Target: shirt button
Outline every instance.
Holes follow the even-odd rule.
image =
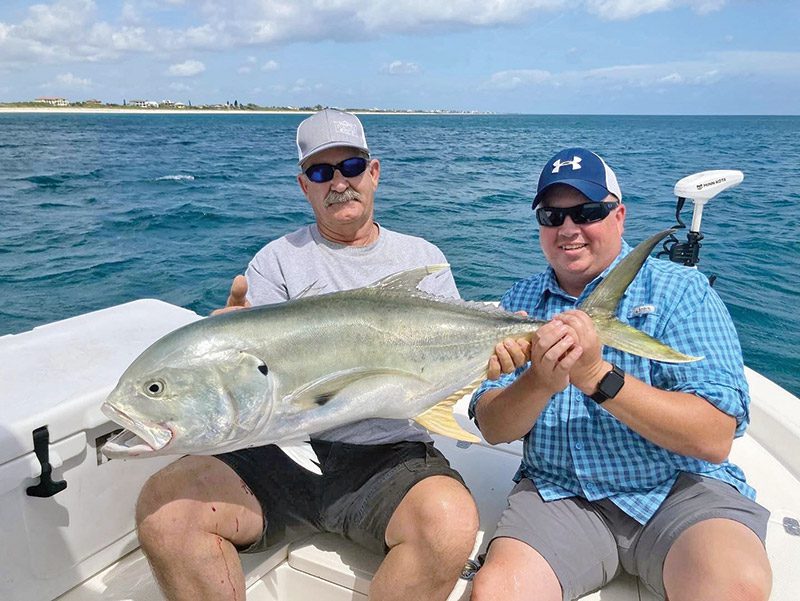
[[[576,450],[580,450],[583,448],[583,444],[579,442],[575,444],[574,447]]]

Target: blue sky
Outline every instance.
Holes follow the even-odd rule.
[[[800,3],[795,0],[463,0],[453,2],[422,0],[62,0],[44,3],[4,0],[0,6],[0,102],[58,95],[73,101],[94,98],[107,102],[141,99],[202,103],[247,102],[273,106],[320,105],[390,109],[439,109],[548,114],[800,114]]]

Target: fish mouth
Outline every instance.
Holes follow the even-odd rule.
[[[122,432],[109,439],[101,449],[102,453],[110,458],[132,457],[144,455],[163,454],[174,437],[174,432],[168,427],[162,424],[149,424],[137,423],[122,411],[106,402],[101,407],[101,411],[113,421],[121,425],[125,428]]]

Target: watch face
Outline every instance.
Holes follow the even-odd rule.
[[[624,384],[624,373],[617,365],[612,365],[612,370],[607,373],[600,381],[597,392],[590,397],[599,403],[614,397],[618,394]]]

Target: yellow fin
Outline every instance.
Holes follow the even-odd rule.
[[[453,407],[459,399],[476,388],[482,378],[479,378],[472,383],[454,393],[433,407],[412,419],[432,432],[458,440],[474,443],[480,442],[480,438],[462,428],[455,419],[453,412]]]

